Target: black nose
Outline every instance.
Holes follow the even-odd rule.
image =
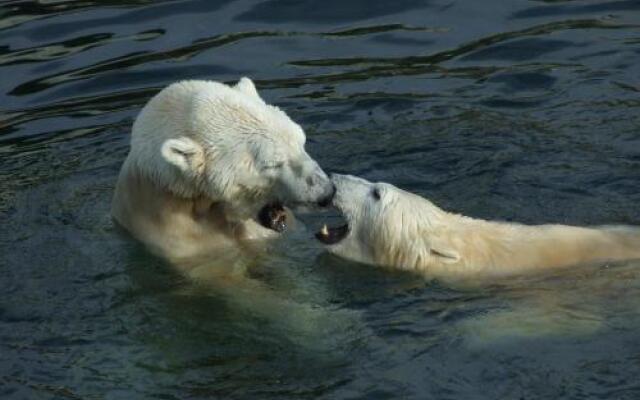
[[[332,184],[330,194],[325,197],[321,199],[317,202],[320,207],[328,207],[331,203],[334,197],[336,192],[336,188],[334,184]]]

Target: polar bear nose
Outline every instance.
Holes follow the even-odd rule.
[[[321,207],[327,207],[331,204],[336,193],[336,188],[335,186],[332,182],[329,194],[318,201],[318,205]]]
[[[321,207],[327,207],[332,201],[336,191],[336,187],[326,174],[318,167],[314,174],[308,177],[306,181],[310,188],[314,188],[314,191],[320,192],[318,197],[317,204]]]

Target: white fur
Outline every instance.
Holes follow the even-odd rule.
[[[224,250],[230,245],[243,247],[242,240],[272,237],[275,233],[258,225],[254,219],[259,209],[269,202],[278,201],[290,206],[318,202],[333,192],[331,181],[304,149],[305,135],[302,129],[281,110],[263,102],[250,78],[242,78],[235,87],[209,81],[182,81],[165,88],[145,105],[133,124],[130,151],[122,167],[113,199],[112,214],[119,223],[157,252],[170,258],[181,258]]]
[[[349,235],[340,242],[328,247],[329,251],[346,258],[365,263],[417,271],[436,278],[477,278],[515,275],[537,270],[582,264],[640,258],[640,230],[632,227],[597,227],[591,228],[560,225],[545,225],[531,226],[519,224],[485,221],[448,213],[425,199],[385,183],[372,183],[352,176],[334,175],[332,178],[337,189],[334,203],[344,214],[350,226]],[[376,199],[374,188],[381,198]]]

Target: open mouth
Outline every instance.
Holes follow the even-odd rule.
[[[319,232],[315,233],[315,237],[321,242],[326,245],[331,245],[336,244],[345,238],[348,234],[350,230],[348,224],[344,224],[336,227],[328,227],[325,223]]]
[[[259,212],[257,218],[259,223],[264,227],[275,231],[279,233],[284,232],[287,228],[287,214],[282,204],[277,202],[265,205]]]

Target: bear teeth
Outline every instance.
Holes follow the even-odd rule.
[[[325,223],[321,229],[320,233],[324,236],[329,236],[329,232],[328,227]]]

